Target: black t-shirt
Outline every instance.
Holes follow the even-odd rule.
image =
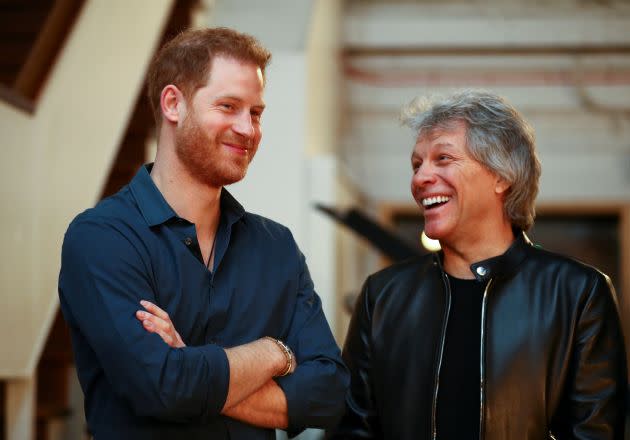
[[[481,334],[481,309],[485,284],[474,280],[459,279],[449,276],[451,291],[451,304],[447,327],[438,391],[437,414],[437,440],[478,440],[480,424],[480,356]]]

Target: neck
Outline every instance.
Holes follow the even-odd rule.
[[[474,276],[470,269],[471,264],[503,254],[510,246],[515,238],[510,224],[506,222],[501,228],[496,229],[492,232],[483,236],[471,236],[466,239],[452,243],[446,242],[442,243],[442,248],[444,255],[444,268],[446,272],[455,277],[465,279],[472,279]]]
[[[158,151],[151,173],[151,178],[166,200],[178,215],[196,225],[198,235],[212,231],[212,236],[218,225],[220,214],[220,203],[221,187],[213,187],[203,183],[191,176],[177,158],[173,148],[166,149],[158,147]]]

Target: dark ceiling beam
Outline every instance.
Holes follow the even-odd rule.
[[[413,246],[408,243],[393,231],[375,221],[358,209],[354,208],[341,209],[325,205],[317,202],[313,207],[334,220],[338,223],[348,228],[364,239],[388,258],[394,261],[401,261],[413,257],[422,255],[427,251],[424,251],[417,246]]]

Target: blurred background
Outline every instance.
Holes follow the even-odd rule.
[[[408,253],[424,253],[419,240],[423,222],[409,194],[413,133],[398,124],[399,109],[419,94],[446,92],[463,87],[479,87],[500,93],[521,110],[536,130],[543,170],[536,225],[530,236],[545,248],[563,252],[601,268],[612,277],[620,301],[626,333],[630,335],[630,125],[630,0],[0,0],[0,172],[2,261],[0,275],[0,440],[83,440],[87,437],[68,333],[58,311],[57,286],[61,244],[67,224],[78,213],[121,188],[155,152],[154,124],[144,96],[144,76],[149,59],[163,40],[189,26],[230,26],[258,37],[271,51],[262,144],[246,180],[229,188],[247,209],[289,225],[305,254],[328,319],[341,346],[355,297],[367,275]],[[322,433],[309,431],[302,438],[318,438]]]

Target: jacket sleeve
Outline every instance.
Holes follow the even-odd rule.
[[[146,252],[138,242],[122,231],[121,226],[94,219],[74,221],[66,234],[62,250],[62,264],[59,282],[59,295],[64,316],[75,334],[80,336],[72,342],[84,344],[80,349],[88,352],[98,365],[83,365],[89,369],[100,368],[116,394],[128,402],[137,415],[173,421],[201,421],[218,415],[226,400],[229,377],[229,365],[224,350],[215,345],[174,349],[165,344],[158,335],[147,332],[135,317],[135,312],[141,308],[139,302],[142,298],[156,303],[155,291],[150,279],[151,265]]]
[[[578,318],[572,361],[567,384],[566,409],[557,418],[560,426],[554,431],[559,439],[609,439],[622,440],[624,436],[624,421],[627,402],[626,397],[627,377],[625,348],[614,289],[609,278],[598,272],[589,290]]]
[[[328,434],[329,439],[378,439],[382,437],[373,395],[373,387],[371,374],[372,364],[371,341],[371,331],[372,309],[370,302],[370,279],[368,277],[357,300],[346,338],[343,353],[343,358],[350,372],[351,381],[349,390],[345,399],[345,412],[338,426]]]
[[[343,410],[343,397],[348,387],[349,377],[347,370],[341,359],[341,354],[338,346],[334,339],[322,309],[321,301],[314,288],[304,257],[294,243],[299,261],[299,273],[297,299],[294,312],[285,342],[291,347],[296,357],[298,366],[294,372],[287,376],[276,378],[276,381],[286,395],[288,409],[288,434],[293,437],[307,427],[322,428],[329,428],[337,422]]]

